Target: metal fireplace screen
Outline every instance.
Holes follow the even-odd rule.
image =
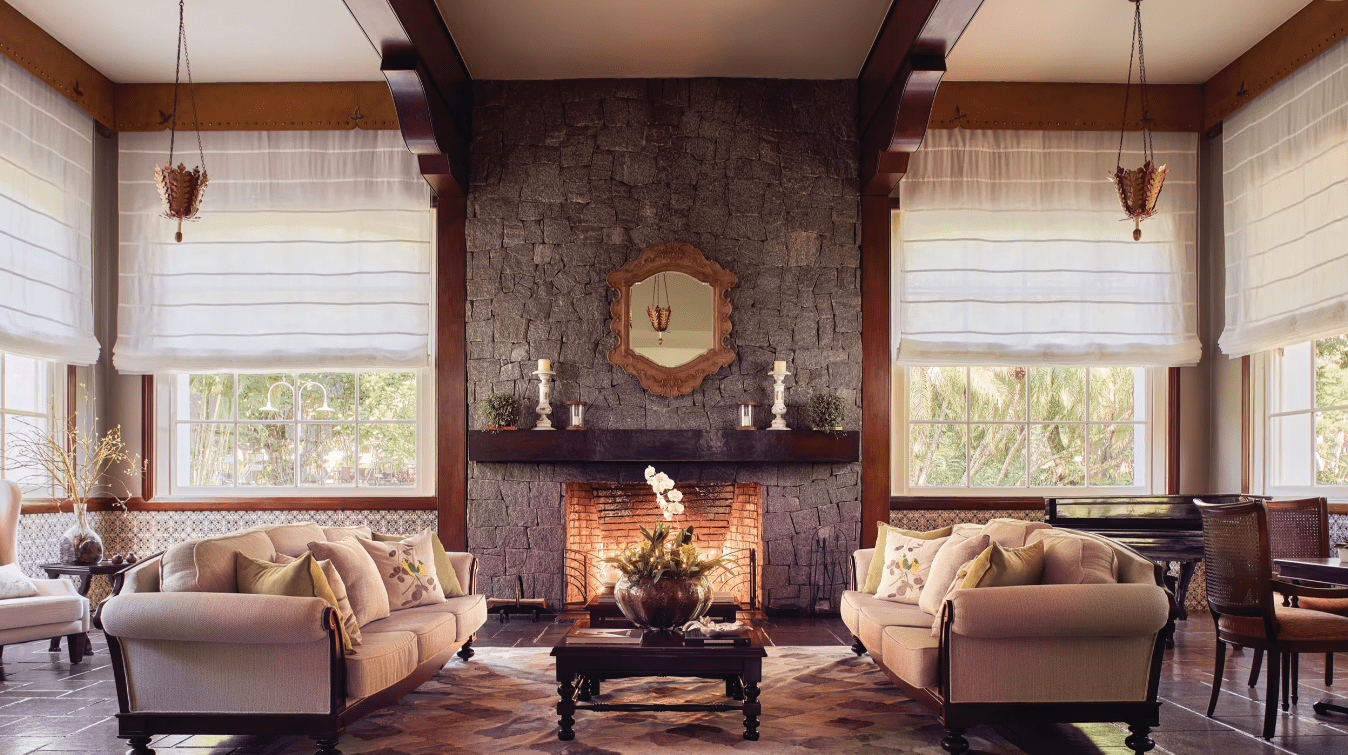
[[[565,563],[568,605],[581,605],[600,591],[606,568],[603,559],[641,540],[640,526],[649,529],[664,520],[650,487],[644,484],[610,483],[571,483],[566,486],[566,542]],[[742,607],[757,608],[760,583],[758,559],[761,542],[761,486],[753,483],[691,483],[676,486],[684,495],[685,512],[670,524],[682,527],[694,526],[696,547],[726,560],[726,566],[711,577],[715,590],[731,593]]]

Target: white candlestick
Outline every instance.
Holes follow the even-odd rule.
[[[556,372],[549,370],[539,370],[533,373],[539,378],[539,403],[536,408],[539,417],[534,430],[555,430],[549,417],[552,411],[550,404],[550,392],[551,380]],[[549,360],[540,360],[541,365]]]
[[[779,361],[775,363],[774,368],[769,374],[773,376],[775,380],[772,411],[774,418],[768,430],[788,430],[784,417],[786,410],[784,401],[785,397],[784,378],[791,373],[786,371],[784,362]]]

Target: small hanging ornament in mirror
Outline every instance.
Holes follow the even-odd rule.
[[[669,327],[672,316],[672,304],[669,299],[667,273],[657,275],[652,283],[652,304],[647,309],[647,314],[653,328],[658,334],[658,345],[663,345],[663,338]],[[660,297],[659,288],[662,277],[665,284],[664,301],[665,305],[660,307]]]
[[[1111,178],[1115,185],[1121,205],[1128,219],[1134,220],[1135,228],[1132,235],[1135,242],[1141,238],[1140,222],[1153,216],[1156,212],[1156,206],[1168,169],[1167,165],[1156,166],[1154,160],[1149,103],[1145,69],[1145,61],[1142,26],[1140,14],[1141,0],[1127,0],[1135,4],[1135,13],[1132,46],[1125,96],[1124,111],[1116,169]],[[1126,170],[1122,165],[1122,151],[1127,128],[1128,105],[1131,92],[1132,71],[1134,58],[1138,61],[1139,81],[1143,113],[1142,120],[1143,165],[1138,169]]]
[[[182,221],[196,219],[208,178],[204,163],[204,151],[202,146],[189,58],[185,41],[184,0],[179,0],[180,16],[177,57],[175,61],[174,97],[170,128],[170,148],[168,161],[162,166],[157,165],[154,170],[155,182],[165,209],[164,217],[179,221],[174,241],[182,242]],[[174,168],[173,157],[177,126],[177,115],[180,84],[180,66],[186,63],[194,125],[197,131],[200,165],[190,170],[181,162]]]

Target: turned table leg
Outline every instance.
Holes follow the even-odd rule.
[[[742,738],[751,741],[757,741],[760,737],[758,730],[760,724],[759,717],[761,710],[761,705],[758,700],[760,691],[757,683],[749,680],[744,686],[744,705],[745,731]]]
[[[572,715],[576,709],[575,705],[576,689],[574,683],[574,677],[568,674],[561,682],[558,687],[559,701],[557,705],[558,721],[560,728],[558,735],[559,740],[568,741],[575,739],[574,726],[575,720]]]

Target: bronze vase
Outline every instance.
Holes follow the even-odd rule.
[[[714,591],[707,577],[692,579],[663,578],[658,581],[648,577],[623,576],[614,587],[615,601],[625,616],[634,624],[644,629],[663,630],[680,628],[687,622],[701,617],[710,607]]]

